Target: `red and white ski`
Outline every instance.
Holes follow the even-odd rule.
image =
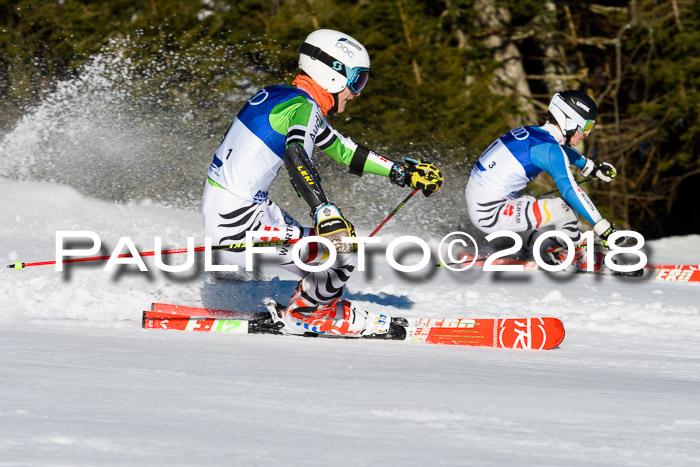
[[[700,283],[700,265],[646,265],[643,269],[642,275],[634,276],[625,275],[625,277],[671,282],[695,282]],[[541,270],[535,261],[505,258],[493,259],[491,264],[496,265],[509,265],[522,266],[524,271]],[[607,270],[603,270],[599,264],[596,264],[594,270],[589,272],[601,274],[612,274]],[[464,254],[459,260],[466,264],[472,262],[473,256]],[[473,267],[482,267],[486,264],[486,259],[479,258],[474,262]],[[587,268],[584,262],[580,267],[583,269]],[[579,272],[587,272],[583,270]]]
[[[394,336],[392,339],[418,343],[456,345],[483,346],[489,347],[548,350],[556,347],[563,341],[565,334],[563,323],[558,318],[545,317],[500,319],[444,319],[406,318],[405,334],[401,340]],[[233,311],[157,303],[153,303],[151,309],[143,312],[143,328],[148,329],[170,329],[203,332],[219,332],[237,334],[259,333],[268,334],[281,334],[280,329],[271,324],[271,320],[262,320],[261,316],[268,316],[264,313],[251,314]]]
[[[485,346],[490,347],[548,350],[558,346],[564,340],[565,332],[562,321],[556,318],[546,317],[535,318],[483,319],[408,319],[407,336],[405,340],[412,342],[455,345]]]
[[[647,265],[645,268],[644,278],[651,280],[656,280],[670,282],[696,282],[700,283],[700,265]]]

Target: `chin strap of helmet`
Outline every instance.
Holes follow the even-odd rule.
[[[571,138],[576,130],[572,131],[567,131],[563,126],[559,119],[556,118],[550,107],[550,109],[547,114],[548,122],[552,123],[552,124],[557,126],[562,135],[565,146],[569,147]],[[563,120],[566,121],[566,116],[562,112],[561,116],[565,119]]]
[[[331,94],[332,97],[334,102],[332,107],[329,111],[329,112],[334,111],[332,112],[337,112],[338,110],[339,97],[339,93],[334,93],[336,94]]]
[[[570,147],[571,146],[570,142],[573,135],[573,132],[566,132],[564,136],[565,136],[565,145],[566,147]]]

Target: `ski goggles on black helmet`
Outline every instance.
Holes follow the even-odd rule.
[[[299,48],[299,53],[307,55],[312,58],[320,61],[347,78],[347,86],[353,94],[359,94],[363,90],[367,83],[369,76],[369,68],[361,67],[350,68],[340,61],[335,59],[321,49],[306,42],[302,42]]]
[[[595,120],[586,120],[583,126],[578,126],[578,130],[581,134],[586,135],[590,133],[591,132],[595,122]]]
[[[576,130],[584,135],[588,135],[592,130],[596,120],[586,118],[570,104],[564,100],[560,93],[556,93],[551,100],[548,110],[554,116],[561,128],[566,133]],[[584,110],[588,111],[588,107]]]

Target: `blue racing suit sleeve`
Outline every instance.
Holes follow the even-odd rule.
[[[572,164],[579,168],[584,168],[587,158],[580,153],[576,149],[569,147],[565,147],[561,149],[563,149],[567,156],[569,160],[570,164]]]
[[[578,185],[575,180],[569,166],[573,156],[581,156],[573,161],[573,165],[585,164],[586,158],[574,150],[571,154],[559,145],[547,143],[531,147],[531,160],[533,164],[549,174],[554,180],[564,200],[593,225],[603,218],[586,193],[578,189]]]

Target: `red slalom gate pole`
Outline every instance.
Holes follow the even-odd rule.
[[[187,248],[178,248],[169,250],[142,252],[138,253],[138,256],[143,257],[153,256],[157,253],[164,255],[185,253],[189,252]],[[57,261],[43,261],[30,263],[16,262],[7,266],[7,268],[13,268],[17,270],[33,266],[54,265]],[[62,260],[62,263],[72,263],[107,260],[112,256],[93,256],[95,257],[74,258]],[[212,251],[222,250],[243,251],[246,247],[246,243],[238,243],[240,244],[218,245],[212,246]],[[253,244],[253,246],[273,246],[287,244],[292,244],[297,242],[301,239],[297,239],[263,242]],[[125,253],[117,256],[119,258],[128,258],[135,256],[130,253]],[[205,247],[195,247],[192,252],[200,252],[205,251]]]
[[[373,237],[396,213],[402,209],[405,205],[419,190],[415,188],[411,193],[398,204],[391,212],[374,230],[369,236]],[[41,262],[16,262],[5,267],[18,270],[28,267],[48,265],[55,265],[57,261],[43,261]],[[188,248],[180,248],[176,249],[164,250],[159,252],[155,251],[143,252],[138,253],[138,256],[143,257],[153,256],[157,253],[161,255],[179,254],[188,252]],[[111,258],[111,254],[107,256],[98,256],[79,258],[74,258],[62,260],[61,263],[71,263],[97,261],[107,260]],[[237,251],[244,251],[247,247],[246,243],[237,243],[239,244],[217,245],[211,247],[212,251],[224,250]],[[301,238],[287,240],[271,241],[255,243],[251,246],[273,246],[291,244],[299,242]],[[130,253],[125,253],[117,256],[119,258],[128,258],[135,256]],[[197,252],[205,251],[206,247],[195,247],[192,251]]]

